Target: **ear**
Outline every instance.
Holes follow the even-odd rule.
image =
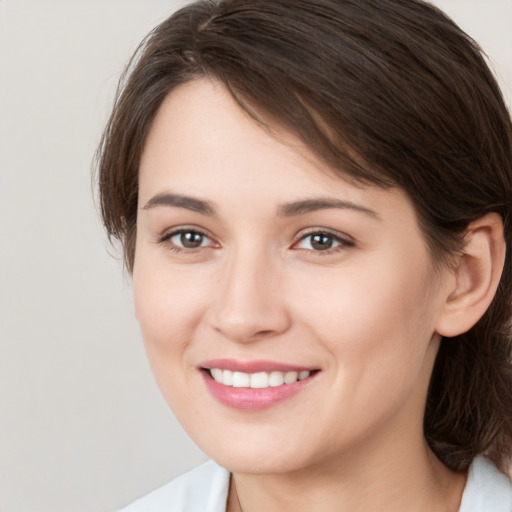
[[[496,213],[489,213],[469,225],[464,239],[466,243],[454,269],[446,295],[444,304],[436,326],[436,332],[445,337],[452,337],[466,332],[474,326],[487,310],[496,292],[501,276],[505,260],[506,246],[503,233],[503,225],[501,217]]]

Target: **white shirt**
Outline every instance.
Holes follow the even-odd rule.
[[[225,512],[230,476],[230,472],[219,466],[214,461],[209,461],[177,478],[136,501],[124,508],[120,512]],[[480,455],[473,462],[469,470],[467,483],[463,495],[459,512],[512,512],[512,485],[508,477],[498,471],[490,461]]]

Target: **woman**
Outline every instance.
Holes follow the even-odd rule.
[[[167,402],[191,437],[213,460],[129,506],[125,510],[236,511],[511,511],[512,488],[506,475],[512,448],[512,404],[510,362],[512,287],[510,252],[512,236],[512,129],[500,92],[475,43],[439,10],[418,0],[226,0],[200,2],[187,6],[157,27],[145,40],[129,67],[98,153],[102,213],[108,233],[122,241],[127,268],[133,273],[135,306],[152,369]]]

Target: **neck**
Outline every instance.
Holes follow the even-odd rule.
[[[459,508],[466,477],[451,471],[439,461],[423,440],[418,449],[411,452],[411,446],[404,446],[399,452],[377,454],[369,445],[363,454],[359,449],[357,457],[347,454],[343,461],[333,460],[326,464],[325,459],[320,467],[313,466],[286,474],[268,475],[233,474],[227,512],[255,512],[263,510],[267,512],[289,511],[298,512],[314,510],[345,512],[365,512],[377,510],[381,512],[456,512]]]

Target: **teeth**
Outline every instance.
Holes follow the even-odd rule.
[[[274,371],[269,373],[269,386],[274,387],[280,386],[284,384],[284,373],[282,372]]]
[[[224,385],[235,387],[262,389],[270,387],[275,387],[288,384],[292,384],[298,381],[306,379],[310,376],[310,371],[301,371],[300,373],[295,371],[285,372],[276,371],[268,372],[260,372],[251,374],[242,372],[233,372],[229,370],[224,370],[217,368],[211,368],[210,373],[215,381]]]
[[[214,379],[218,382],[223,382],[223,370],[217,368],[213,368],[212,370],[211,368],[211,374]]]
[[[297,381],[298,373],[293,371],[289,372],[287,372],[284,377],[284,382],[285,384],[289,384],[293,383]]]
[[[268,373],[264,372],[258,372],[260,373],[255,373],[250,375],[250,387],[253,388],[267,388],[269,385],[269,377]]]
[[[222,383],[223,383],[228,386],[232,386],[233,384],[233,372],[229,370],[221,370],[222,372]]]
[[[232,381],[233,387],[250,387],[250,374],[239,372],[233,372],[233,376]]]

